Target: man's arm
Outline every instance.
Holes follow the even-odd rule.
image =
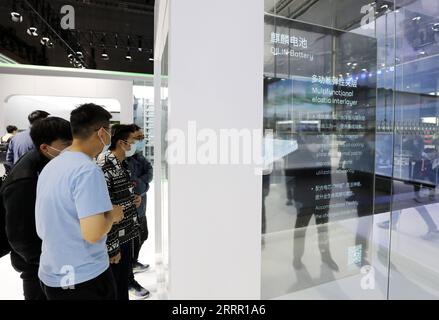
[[[153,168],[150,162],[146,160],[142,155],[139,160],[142,165],[143,173],[139,178],[141,180],[146,184],[148,184],[152,181],[153,177]]]
[[[118,206],[113,206],[113,210],[105,213],[98,214],[88,217],[81,219],[80,220],[81,231],[84,239],[85,240],[90,243],[93,244],[97,242],[109,233],[114,223],[120,222],[123,218],[123,212],[122,207]]]
[[[116,206],[111,206],[111,200],[109,195],[105,178],[100,168],[94,167],[79,175],[74,186],[73,195],[80,223],[80,227],[83,238],[89,243],[94,244],[104,237],[111,229],[113,223],[120,221],[123,217],[122,207]],[[108,213],[102,210],[107,210],[112,207]]]

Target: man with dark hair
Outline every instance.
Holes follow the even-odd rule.
[[[104,173],[112,203],[123,207],[124,215],[124,219],[118,224],[113,226],[108,235],[107,244],[111,264],[111,268],[115,277],[117,286],[118,300],[129,300],[128,289],[128,280],[132,267],[133,255],[132,248],[134,239],[138,238],[139,234],[136,209],[140,204],[140,196],[134,194],[129,172],[122,166],[122,162],[136,151],[133,128],[128,125],[114,125],[112,128],[112,134],[110,150],[101,154],[98,159],[98,164],[102,169]]]
[[[30,134],[35,145],[35,150],[28,151],[14,167],[4,182],[0,191],[5,217],[7,238],[11,247],[11,261],[14,268],[22,275],[24,296],[26,300],[44,300],[45,296],[41,289],[38,277],[38,270],[41,251],[41,241],[37,234],[35,224],[35,207],[38,176],[49,161],[59,155],[59,153],[70,145],[72,141],[72,136],[69,122],[61,118],[49,117],[36,123],[31,129]]]
[[[7,173],[8,173],[21,157],[29,151],[34,149],[34,144],[30,136],[30,130],[33,124],[37,121],[48,117],[50,114],[44,111],[38,110],[31,113],[28,117],[30,127],[26,130],[17,134],[9,143],[6,157],[6,161],[5,165]]]
[[[46,166],[40,175],[37,188],[37,198],[35,207],[37,232],[42,241],[42,251],[38,273],[44,292],[49,300],[114,300],[116,295],[114,280],[109,265],[109,260],[106,245],[106,236],[114,224],[123,219],[122,207],[113,206],[110,200],[105,179],[101,169],[92,160],[110,145],[111,139],[109,131],[111,114],[102,107],[92,104],[85,104],[72,111],[70,120],[72,129],[73,141],[72,145]]]
[[[12,125],[8,125],[6,128],[7,133],[1,138],[1,141],[2,143],[7,142],[15,136],[18,130],[18,128],[16,126]]]
[[[149,185],[153,178],[153,168],[149,161],[142,155],[145,149],[145,142],[143,130],[137,125],[133,124],[134,136],[136,143],[136,151],[134,155],[126,159],[125,163],[130,173],[131,179],[134,185],[134,192],[141,197],[141,204],[137,211],[140,228],[140,237],[134,241],[133,251],[133,264],[129,279],[129,291],[131,299],[144,299],[149,296],[149,292],[138,283],[134,278],[134,274],[144,272],[149,269],[149,265],[144,265],[138,261],[141,248],[143,244],[148,238],[148,229],[146,213],[147,199],[147,192],[149,189]]]
[[[4,164],[6,173],[9,169],[9,166],[4,163],[6,163],[6,159],[7,153],[9,146],[9,144],[12,139],[17,133],[18,129],[17,127],[12,125],[8,125],[6,129],[7,133],[1,138],[0,143],[0,162]]]

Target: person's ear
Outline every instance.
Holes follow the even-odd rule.
[[[105,130],[102,126],[100,129],[96,131],[97,137],[100,141],[106,142],[108,138],[108,133],[107,135],[105,131],[103,130]]]
[[[103,128],[101,127],[100,129],[96,131],[97,136],[101,138],[103,137]]]
[[[44,154],[47,154],[48,149],[48,145],[46,144],[41,144],[39,148],[39,151]]]

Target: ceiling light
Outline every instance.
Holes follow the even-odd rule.
[[[116,32],[115,37],[115,43],[114,48],[116,48],[117,50],[118,46],[118,35]]]
[[[19,13],[14,11],[10,13],[11,17],[11,20],[16,23],[21,23],[23,20],[23,16]]]
[[[140,35],[138,38],[138,51],[141,52],[143,51],[142,45],[143,46],[142,42],[142,38]]]
[[[18,10],[17,5],[15,0],[14,0],[12,6],[12,8],[10,13],[10,17],[12,21],[16,23],[20,23],[23,21],[23,17],[20,11],[22,10]]]
[[[38,36],[38,31],[37,27],[31,26],[27,29],[27,34],[31,36],[36,37]]]
[[[27,34],[31,36],[36,37],[38,36],[38,29],[36,25],[32,16],[31,15],[29,27],[27,29]]]
[[[101,57],[104,61],[108,61],[110,58],[105,48],[104,48],[102,52]]]
[[[130,62],[131,60],[132,62],[132,56],[130,50],[131,49],[128,49],[126,54],[125,59]]]
[[[54,43],[51,40],[49,36],[43,36],[40,41],[41,45],[45,46],[49,48],[53,48],[54,47]]]

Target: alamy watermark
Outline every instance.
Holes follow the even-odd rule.
[[[61,19],[61,28],[65,30],[74,30],[75,28],[75,10],[73,6],[69,5],[65,5],[61,7],[60,13],[63,15]]]
[[[166,151],[166,160],[168,164],[189,165],[244,165],[255,166],[255,173],[262,173],[262,171],[269,169],[270,165],[274,160],[274,142],[272,130],[252,129],[240,129],[232,128],[215,130],[206,128],[198,129],[196,121],[189,121],[187,127],[187,131],[179,129],[169,129],[165,138],[168,144]]]
[[[360,285],[363,290],[374,290],[375,288],[375,269],[374,267],[369,265],[364,265],[360,270],[361,274],[363,275],[361,279]]]
[[[75,269],[73,266],[69,265],[65,265],[61,268],[60,272],[63,276],[61,279],[60,284],[61,288],[65,290],[74,290],[75,288]]]

